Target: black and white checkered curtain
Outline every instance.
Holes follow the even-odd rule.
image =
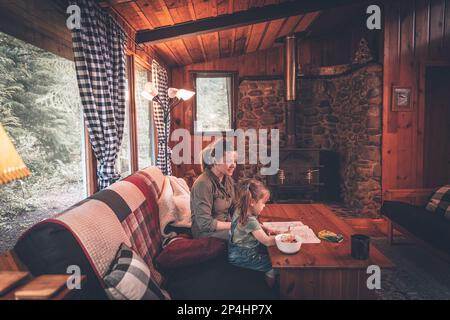
[[[110,15],[105,12],[92,0],[75,0],[71,2],[81,8],[81,28],[72,30],[73,49],[79,90],[90,139],[98,165],[97,170],[99,189],[106,188],[120,178],[120,174],[116,171],[115,164],[122,143],[125,112],[125,92],[126,88],[125,67],[125,54],[126,36],[122,29]]]
[[[158,95],[163,105],[161,105],[154,101],[154,115],[155,123],[158,133],[158,154],[156,164],[162,171],[166,175],[172,175],[171,160],[171,150],[168,143],[164,143],[169,140],[170,128],[169,99],[168,94],[168,77],[167,70],[160,65],[159,65],[157,61],[153,60],[152,65],[152,78],[158,93]],[[168,112],[167,125],[164,124],[164,111]],[[167,148],[164,148],[166,144]]]

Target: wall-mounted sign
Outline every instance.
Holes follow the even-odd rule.
[[[412,111],[411,91],[412,91],[410,87],[404,87],[394,86],[392,90],[392,111]]]

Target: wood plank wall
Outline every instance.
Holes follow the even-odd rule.
[[[48,0],[27,0],[3,1],[0,1],[0,32],[3,32],[48,51],[68,59],[73,60],[72,43],[71,33],[66,26],[66,17],[65,12],[52,1]]]
[[[425,76],[426,66],[450,64],[450,0],[398,0],[385,2],[384,15],[385,22],[384,29],[385,40],[384,47],[384,75],[383,118],[382,169],[382,190],[392,189],[424,187],[424,144],[426,132],[424,131],[426,107]],[[400,86],[406,86],[412,88],[412,99],[413,107],[411,112],[391,112],[392,86]]]

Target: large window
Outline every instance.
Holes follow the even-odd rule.
[[[137,63],[135,66],[135,98],[136,108],[137,136],[138,158],[138,168],[142,169],[154,164],[155,155],[154,148],[154,137],[153,114],[152,104],[142,96],[142,92],[144,91],[145,85],[151,79],[151,75],[149,71]]]
[[[0,252],[10,249],[23,231],[35,223],[62,211],[85,197],[83,175],[82,146],[84,130],[81,113],[81,106],[76,77],[74,62],[54,55],[0,32],[0,121],[8,133],[25,163],[31,171],[31,176],[21,181],[17,181],[4,185],[0,185]]]
[[[223,132],[233,129],[233,122],[234,88],[234,73],[195,73],[194,77],[196,93],[195,98],[195,111],[194,128],[195,132]]]

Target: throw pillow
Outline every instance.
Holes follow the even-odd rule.
[[[216,257],[226,252],[227,245],[226,241],[217,238],[211,237],[196,239],[192,239],[189,235],[181,234],[171,240],[157,257],[155,261],[160,268],[165,269],[170,269],[188,266],[200,263]]]
[[[433,195],[430,200],[426,207],[428,211],[434,212],[445,217],[445,218],[450,219],[450,185],[445,185],[437,190]]]
[[[109,271],[103,279],[106,286],[106,293],[111,300],[168,300],[170,297],[167,292],[160,288],[155,280],[151,276],[150,270],[147,265],[141,257],[124,243],[120,247],[112,264]]]

